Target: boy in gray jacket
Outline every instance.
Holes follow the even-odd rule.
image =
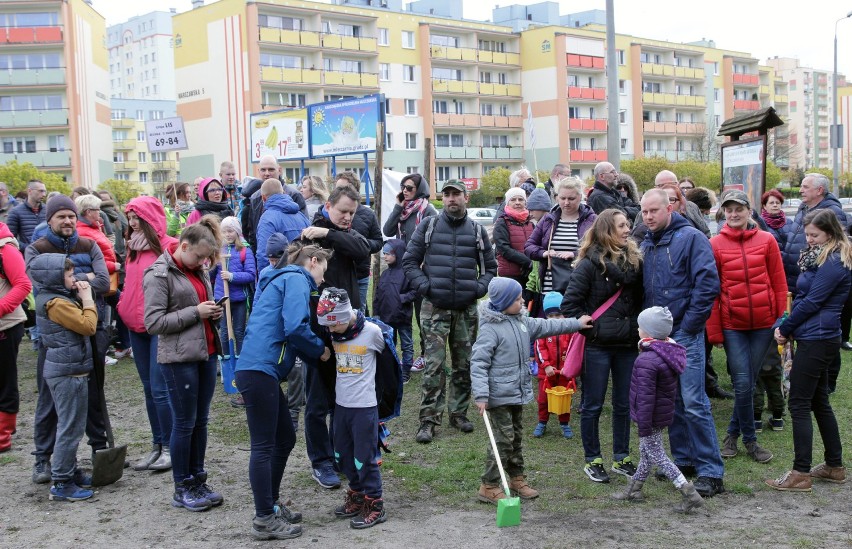
[[[529,318],[523,307],[522,288],[518,282],[510,278],[496,277],[488,284],[489,299],[479,305],[479,334],[473,346],[470,371],[473,395],[480,414],[488,410],[501,460],[510,478],[510,491],[524,499],[533,499],[539,495],[525,480],[522,450],[522,407],[533,399],[530,371],[528,367],[530,340],[565,333],[570,333],[591,327],[592,319],[586,315],[579,318],[551,319]],[[489,445],[485,469],[478,495],[480,502],[495,503],[506,496],[499,484],[499,473],[494,456]]]

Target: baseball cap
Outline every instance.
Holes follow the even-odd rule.
[[[455,189],[463,193],[467,193],[467,188],[464,182],[457,179],[451,179],[445,183],[442,189],[442,193],[448,189]]]
[[[722,199],[721,206],[723,206],[729,202],[734,202],[745,206],[750,208],[750,202],[748,196],[745,192],[738,190],[729,190],[723,194]]]

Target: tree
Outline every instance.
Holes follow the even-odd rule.
[[[500,203],[509,187],[509,177],[512,172],[504,168],[495,168],[490,170],[480,178],[480,189],[470,194],[469,207],[483,207],[491,205],[495,203]]]
[[[720,146],[723,141],[718,134],[718,127],[714,119],[710,118],[705,125],[705,132],[693,140],[693,150],[690,151],[695,160],[706,162],[718,162],[720,159]]]
[[[71,185],[62,179],[62,177],[56,174],[42,171],[37,168],[31,163],[19,163],[13,160],[4,165],[0,165],[0,180],[7,184],[11,196],[25,189],[29,180],[38,180],[44,183],[48,192],[57,191],[66,195],[70,195],[71,189]]]
[[[623,160],[621,163],[621,171],[632,176],[641,192],[653,187],[655,177],[660,171],[667,170],[673,170],[673,166],[671,162],[662,157],[656,156],[642,158],[631,160]]]
[[[114,179],[107,179],[99,185],[98,189],[110,192],[119,204],[123,205],[141,194],[142,190],[136,183],[132,182]]]

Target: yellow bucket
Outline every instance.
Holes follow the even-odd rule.
[[[556,415],[569,413],[571,408],[572,396],[575,390],[561,386],[557,386],[550,388],[546,388],[545,392],[547,395],[548,411]]]

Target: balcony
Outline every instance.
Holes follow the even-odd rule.
[[[31,111],[6,111],[0,112],[0,128],[48,127],[63,126],[68,126],[68,113],[67,109],[51,109],[53,110]]]
[[[705,76],[704,69],[700,68],[685,67],[652,63],[641,63],[641,70],[643,75],[671,77],[679,79],[692,80],[704,80]]]
[[[50,26],[46,27],[10,27],[0,28],[0,44],[4,45],[9,44],[30,44],[61,43],[63,39],[62,27],[56,26]]]
[[[173,160],[166,160],[168,161],[152,162],[149,168],[153,171],[171,171],[177,169],[177,161]]]
[[[734,73],[732,80],[734,85],[738,85],[745,86],[755,87],[759,85],[759,75],[753,74]]]
[[[111,125],[113,129],[134,129],[136,124],[136,120],[132,118],[121,118],[117,119],[111,119]]]
[[[432,91],[438,93],[467,94],[477,94],[479,91],[479,82],[467,80],[454,80],[436,79],[432,78]]]
[[[377,53],[377,42],[376,38],[348,36],[335,34],[321,34],[322,49],[336,49],[354,52]]]
[[[705,96],[700,96],[680,95],[669,93],[658,93],[644,92],[642,98],[644,104],[653,105],[678,106],[687,107],[696,107],[703,108],[705,105]]]
[[[378,73],[359,73],[335,71],[324,71],[312,69],[294,68],[284,68],[263,66],[261,70],[261,80],[265,82],[296,84],[311,84],[333,86],[342,86],[378,88]]]
[[[290,46],[302,46],[315,48],[320,47],[326,49],[343,50],[353,52],[377,53],[377,39],[372,37],[359,37],[311,31],[282,29],[262,27],[259,30],[259,40],[263,43],[283,44]]]
[[[606,101],[606,88],[590,87],[583,87],[569,86],[567,92],[568,99],[574,99],[592,101]]]
[[[482,160],[519,160],[523,159],[523,147],[481,147],[482,155]]]
[[[481,115],[480,124],[483,128],[512,128],[521,129],[523,126],[523,117],[519,115],[496,116],[488,115]]]
[[[523,117],[518,115],[499,116],[470,114],[461,114],[433,113],[433,125],[440,127],[472,127],[495,128],[515,128],[519,129],[523,127]]]
[[[29,163],[36,167],[48,169],[53,168],[66,168],[70,167],[70,151],[58,151],[54,152],[46,151],[41,152],[23,153],[0,153],[0,166],[12,161],[20,163]]]
[[[435,146],[435,160],[474,160],[478,161],[482,156],[479,147],[443,147]]]
[[[31,86],[62,85],[66,84],[64,68],[48,68],[44,69],[8,69],[0,70],[0,86]]]
[[[645,158],[657,157],[666,159],[666,160],[675,162],[678,161],[695,159],[695,158],[699,151],[671,150],[649,150],[644,152]]]
[[[604,149],[600,150],[570,150],[570,161],[577,163],[595,163],[605,161],[607,160],[607,150]]]
[[[459,61],[474,62],[478,60],[477,50],[472,48],[465,48],[451,47],[439,45],[430,45],[430,56],[434,59],[453,61]]]
[[[647,121],[643,122],[643,133],[682,135],[702,135],[705,131],[705,124],[697,123],[660,122],[651,121]]]
[[[745,110],[752,111],[760,109],[760,102],[755,100],[734,100],[734,110]]]
[[[569,118],[569,130],[576,132],[607,132],[607,119],[599,118],[594,119],[578,118]]]
[[[509,65],[520,65],[520,54],[512,52],[495,52],[487,50],[478,50],[478,59],[480,63],[485,63]]]
[[[313,31],[302,31],[262,27],[259,30],[259,38],[260,42],[278,43],[297,46],[319,47],[321,42],[321,34]]]
[[[788,101],[788,97],[787,95],[783,95],[775,94],[774,99],[775,103],[781,103],[786,104],[790,101]]]
[[[378,88],[378,73],[361,73],[333,71],[322,71],[323,75],[323,85],[328,86],[354,87],[371,88]]]
[[[138,167],[137,161],[133,161],[127,160],[129,161],[118,162],[114,162],[114,171],[118,172],[122,172],[133,171],[137,170],[137,165]]]
[[[480,82],[479,85],[479,95],[503,96],[520,97],[521,95],[521,88],[519,84],[505,84]]]
[[[136,148],[137,141],[133,139],[124,139],[122,140],[113,140],[113,150],[132,150]]]
[[[605,61],[603,57],[574,54],[567,54],[567,66],[573,68],[585,69],[590,70],[603,71],[605,67]]]
[[[759,89],[759,94],[762,96],[766,96],[770,94],[770,87],[767,85],[761,85]]]

